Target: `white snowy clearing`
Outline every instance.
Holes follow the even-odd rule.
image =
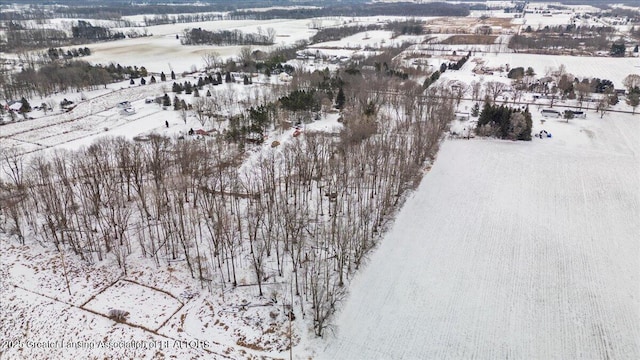
[[[524,142],[513,142],[481,139],[444,141],[434,166],[400,212],[393,227],[366,266],[351,283],[349,297],[336,319],[335,333],[310,346],[317,347],[321,359],[620,359],[640,358],[640,182],[640,116],[610,114],[602,119],[595,116],[579,121],[548,120],[543,125],[554,137]],[[534,113],[534,127],[540,128],[540,116]]]

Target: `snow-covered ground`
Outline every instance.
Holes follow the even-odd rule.
[[[309,48],[352,48],[361,49],[365,47],[370,47],[379,48],[385,46],[397,46],[405,42],[415,42],[419,43],[423,40],[424,36],[401,36],[397,38],[393,38],[393,32],[385,30],[372,30],[355,34],[336,41],[331,41],[314,44]]]
[[[590,359],[603,358],[636,359],[640,357],[640,245],[639,141],[640,127],[637,116],[615,114],[572,121],[550,120],[541,125],[539,114],[534,114],[535,131],[543,126],[554,136],[525,143],[482,139],[445,141],[434,166],[399,214],[394,225],[365,268],[352,282],[348,299],[337,317],[334,334],[308,347],[317,349],[319,359],[451,359],[474,358],[559,359]]]
[[[308,28],[309,19],[297,20],[278,19],[262,21],[250,21],[230,20],[164,25],[149,27],[149,31],[153,36],[140,38],[128,39],[88,45],[93,53],[86,60],[95,63],[107,64],[111,62],[127,65],[145,66],[149,71],[159,72],[163,71],[167,72],[170,67],[177,72],[190,71],[194,67],[200,70],[203,66],[202,56],[207,53],[215,51],[223,58],[235,57],[239,55],[242,46],[231,46],[181,45],[176,36],[181,37],[185,29],[198,28],[209,31],[222,30],[238,30],[248,33],[256,33],[260,26],[263,31],[272,27],[276,33],[276,46],[290,45],[300,40],[306,40],[316,32]],[[135,57],[130,55],[136,53]],[[130,30],[126,28],[122,31]]]
[[[123,359],[266,359],[282,357],[277,349],[288,345],[286,337],[280,332],[286,319],[282,307],[256,302],[253,290],[248,287],[227,294],[221,298],[199,288],[188,275],[170,266],[165,271],[140,259],[133,260],[140,268],[124,277],[112,268],[110,262],[90,265],[74,256],[61,257],[55,249],[36,246],[20,246],[1,239],[0,246],[3,255],[0,264],[0,302],[2,306],[0,328],[0,359],[102,359],[106,358]],[[108,317],[111,309],[127,311],[127,319],[123,322],[115,322]],[[265,308],[274,314],[267,321],[265,317]],[[293,323],[295,333],[307,333]],[[233,304],[247,304],[246,310]],[[242,338],[244,347],[238,345],[237,340]],[[69,283],[67,288],[65,276]]]
[[[572,14],[567,13],[557,14],[545,14],[535,13],[533,14],[526,14],[524,18],[519,19],[525,26],[527,25],[531,26],[533,30],[542,29],[546,26],[550,26],[567,25],[571,24]]]
[[[165,109],[155,102],[147,103],[147,99],[154,99],[168,93],[172,101],[176,94],[169,91],[173,82],[197,82],[199,73],[164,82],[144,85],[129,85],[128,81],[110,84],[106,88],[78,93],[60,93],[46,99],[38,98],[30,99],[34,106],[50,99],[57,103],[65,97],[74,102],[73,111],[65,112],[56,105],[56,109],[45,114],[41,110],[29,112],[30,120],[24,120],[22,116],[17,116],[18,121],[11,121],[5,116],[7,123],[0,128],[1,146],[9,148],[16,148],[19,153],[30,153],[46,149],[76,149],[82,146],[87,146],[99,138],[121,136],[130,140],[139,135],[146,135],[153,133],[171,137],[185,134],[191,129],[221,130],[219,125],[208,119],[203,125],[198,119],[194,111],[189,111],[185,120],[180,111],[174,111],[172,106]],[[227,83],[217,86],[207,85],[201,91],[203,100],[207,91],[211,92],[217,102],[231,102],[235,104],[246,101],[251,98],[260,97],[267,92],[273,91],[272,87],[263,85],[268,81],[271,86],[279,86],[277,78],[256,77],[255,84],[245,86],[239,83]],[[116,104],[128,100],[136,113],[128,115],[123,114]],[[189,104],[193,104],[197,99],[192,95],[181,94],[177,97],[184,100]],[[165,127],[165,121],[170,125]]]
[[[316,341],[302,321],[293,325],[295,358],[358,359],[475,358],[638,358],[640,245],[635,241],[639,232],[639,115],[609,113],[602,119],[591,110],[586,119],[544,121],[534,107],[534,133],[546,129],[553,137],[520,143],[482,139],[445,141],[435,166],[401,212],[394,227],[350,287],[351,295],[336,320],[335,333]],[[72,339],[80,345],[113,344],[105,354],[122,358],[164,357],[209,358],[283,357],[287,345],[284,307],[267,303],[241,278],[241,290],[220,293],[222,299],[206,296],[190,277],[170,267],[165,271],[133,258],[138,270],[123,278],[108,267],[86,270],[84,263],[70,255],[65,270],[56,251],[31,245],[21,246],[3,241],[0,260],[0,288],[3,323],[0,327],[1,338],[46,342],[50,339]],[[131,87],[125,82],[83,94],[56,94],[55,103],[66,97],[78,104],[72,112],[39,116],[0,127],[1,145],[31,152],[46,149],[76,149],[106,135],[132,137],[142,134],[178,135],[192,129],[220,127],[212,122],[201,126],[192,112],[184,121],[180,113],[143,100],[169,93],[170,82]],[[314,34],[307,20],[278,19],[266,21],[222,21],[149,27],[151,37],[92,44],[90,62],[144,66],[151,72],[185,71],[203,67],[202,55],[214,50],[224,57],[236,56],[241,47],[182,46],[175,36],[186,28],[237,29],[248,32],[274,27],[278,44],[291,44]],[[491,53],[501,49],[487,44],[488,54],[475,54],[460,71],[446,71],[438,81],[510,81],[503,73],[481,76],[472,74],[475,58],[481,58],[487,66],[533,67],[539,77],[563,64],[574,76],[608,78],[619,88],[624,77],[640,70],[638,58],[597,58]],[[400,37],[392,40],[389,31],[372,31],[351,36],[318,49],[321,54],[340,56],[363,52],[346,49],[410,39],[420,42],[423,37]],[[104,348],[79,352],[72,346],[52,346],[48,352],[22,343],[5,352],[7,357],[66,358],[79,354],[94,358],[105,357]],[[262,77],[252,85],[228,84],[210,88],[217,102],[227,101],[240,111],[238,102],[274,89],[258,83],[268,81]],[[283,149],[270,147],[274,140],[284,144],[293,138],[294,129],[271,132],[267,142],[248,157],[240,171],[249,174],[262,153]],[[341,127],[335,112],[303,128],[331,132]],[[391,17],[323,19],[322,26],[374,23]],[[424,63],[436,69],[453,50],[468,51],[477,45],[448,45],[444,51]],[[107,318],[109,310],[121,307],[130,312],[127,323],[115,323]],[[333,69],[338,65],[294,59],[296,67]],[[124,117],[115,105],[125,99],[131,102],[137,113]],[[141,341],[145,349],[113,350],[129,340]],[[67,291],[62,272],[70,274],[70,295]],[[177,81],[198,81],[192,74]],[[614,110],[631,110],[621,102]],[[462,100],[465,113],[472,103]],[[193,96],[178,95],[193,104]],[[30,99],[33,106],[46,99]]]

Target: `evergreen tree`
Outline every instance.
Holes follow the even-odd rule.
[[[183,90],[181,85],[177,83],[174,82],[172,86],[172,92],[174,92],[178,94],[180,94],[182,91]]]
[[[166,81],[166,74],[165,76],[164,72],[161,72],[160,78],[162,82]]]
[[[231,72],[227,72],[225,76],[225,83],[229,83],[232,82],[232,77],[230,73]]]
[[[246,74],[245,76],[244,74],[243,83],[245,85],[249,85],[249,79]]]
[[[492,120],[493,116],[493,108],[491,105],[490,101],[485,101],[484,105],[479,117],[477,126],[479,128],[484,125],[489,123]]]
[[[610,55],[616,57],[624,57],[626,49],[624,42],[617,42],[612,44],[610,52]]]
[[[440,76],[440,71],[435,71],[430,77],[430,83],[432,83],[438,80]]]
[[[210,90],[207,90],[206,96],[209,97],[211,97],[212,96]]]
[[[264,105],[260,105],[257,109],[252,107],[248,110],[249,114],[249,119],[251,123],[250,125],[250,129],[252,132],[263,133],[269,125],[269,121],[268,110]]]
[[[220,72],[217,72],[216,74],[217,82],[218,84],[222,84],[222,76]]]
[[[532,119],[527,107],[522,113],[519,109],[510,108],[503,105],[492,105],[488,98],[480,115],[476,129],[477,133],[484,136],[495,136],[503,139],[520,140],[531,140]]]
[[[131,68],[132,67],[128,67],[130,73],[132,78],[136,78],[140,77],[140,71],[137,66],[134,66],[132,71]]]
[[[193,92],[193,96],[196,97],[200,97],[198,88],[195,88]]]
[[[31,106],[27,100],[25,99],[27,98],[22,97],[21,100],[21,106],[19,110],[20,113],[26,113],[31,111]]]
[[[163,97],[162,104],[163,106],[167,107],[171,106],[171,100],[169,96],[165,93]]]
[[[524,117],[525,115],[525,120],[526,122],[525,127],[522,131],[518,137],[518,140],[525,141],[531,141],[532,121],[532,117],[527,105],[523,113]]]
[[[573,111],[569,110],[565,110],[563,114],[563,118],[566,119],[567,123],[568,123],[570,119],[573,119],[575,115],[574,115]]]
[[[150,79],[150,83],[152,84],[156,83],[156,79],[155,76],[152,75]]]
[[[480,111],[478,103],[475,103],[471,110],[471,115],[474,117],[478,117]]]
[[[142,85],[146,85],[146,81],[144,77],[142,77],[140,81],[141,86]]]
[[[173,70],[171,72],[171,79],[174,80],[176,79],[176,76]]]
[[[336,107],[337,109],[341,109],[343,108],[346,101],[346,98],[342,87],[340,87],[338,93],[336,97]]]
[[[133,77],[130,81],[130,85],[134,85],[135,83]]]
[[[181,103],[180,99],[176,95],[173,102],[174,110],[180,110],[181,108]]]

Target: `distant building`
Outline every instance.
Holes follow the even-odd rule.
[[[455,115],[455,119],[459,121],[468,121],[470,118],[470,114],[468,113],[456,112]]]

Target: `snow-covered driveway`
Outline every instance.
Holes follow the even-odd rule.
[[[393,228],[352,283],[349,297],[336,319],[336,333],[328,338],[319,358],[328,359],[640,359],[640,122],[631,115],[611,115],[600,120],[595,115],[591,119],[569,123],[549,122],[554,138],[520,143],[488,140],[451,140],[444,143],[433,168],[400,212]]]

